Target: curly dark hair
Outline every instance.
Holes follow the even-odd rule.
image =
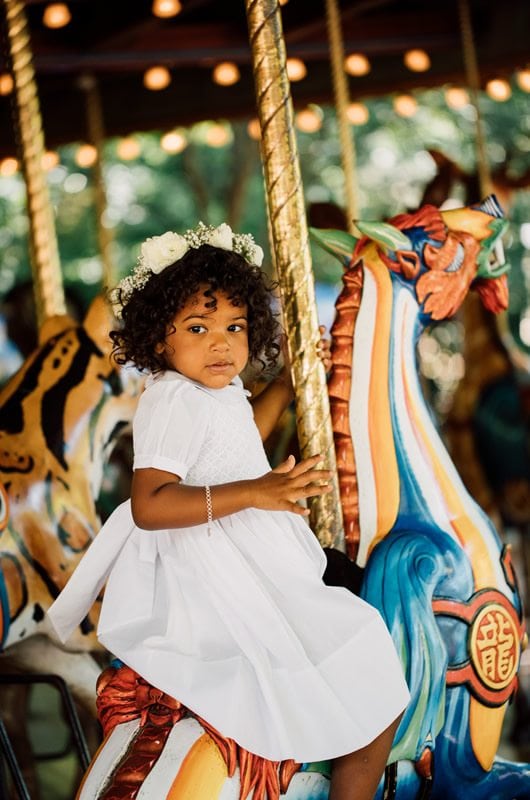
[[[184,256],[158,273],[151,276],[145,286],[134,290],[122,310],[122,327],[109,333],[113,343],[112,357],[120,366],[132,361],[138,369],[155,373],[168,368],[164,355],[155,352],[156,345],[163,341],[169,332],[175,315],[184,307],[188,300],[202,290],[209,299],[208,305],[215,309],[216,303],[215,292],[222,292],[236,305],[246,305],[248,318],[249,357],[251,361],[260,362],[263,368],[275,366],[280,349],[278,342],[281,329],[271,304],[272,293],[276,286],[259,267],[249,264],[240,254],[204,244],[197,248],[188,250]]]

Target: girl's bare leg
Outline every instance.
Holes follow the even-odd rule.
[[[398,725],[401,719],[401,715],[369,745],[350,754],[334,759],[332,766],[331,783],[329,800],[373,800],[376,791],[384,771]]]

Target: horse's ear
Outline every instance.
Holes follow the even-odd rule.
[[[330,229],[319,229],[311,227],[309,229],[310,235],[314,240],[318,244],[324,249],[340,260],[343,266],[349,266],[354,251],[358,240],[352,235],[345,231]]]
[[[96,296],[89,307],[83,323],[83,326],[93,340],[103,352],[110,353],[112,345],[109,335],[110,330],[115,326],[115,320],[108,304],[102,296]]]
[[[39,345],[43,345],[46,341],[70,328],[75,327],[77,324],[73,318],[67,314],[55,315],[48,318],[43,322],[39,329],[38,338]]]
[[[413,251],[413,246],[411,240],[399,229],[392,224],[375,221],[365,221],[355,220],[355,225],[362,234],[379,245],[386,250],[399,251]]]

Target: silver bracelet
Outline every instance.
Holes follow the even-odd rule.
[[[207,527],[208,535],[211,535],[211,524],[213,521],[213,511],[211,491],[210,486],[205,485],[204,489],[205,489],[206,508],[207,514]]]

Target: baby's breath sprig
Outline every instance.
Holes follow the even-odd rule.
[[[201,222],[195,228],[185,231],[182,235],[169,231],[159,236],[150,237],[142,244],[138,261],[130,275],[122,279],[110,294],[111,303],[116,317],[121,318],[123,309],[135,290],[143,288],[154,274],[158,273],[184,256],[189,249],[195,249],[205,244],[236,252],[252,265],[261,266],[263,259],[263,250],[255,241],[251,234],[235,234],[225,222],[216,227]]]

